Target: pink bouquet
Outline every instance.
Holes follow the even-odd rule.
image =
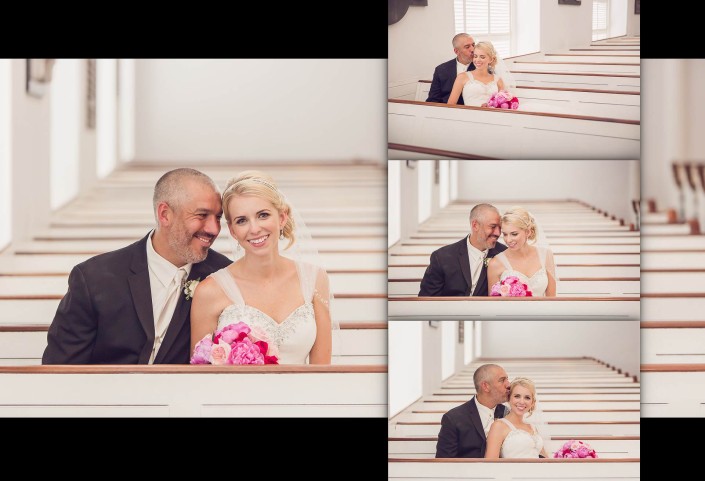
[[[563,445],[559,450],[554,453],[554,458],[596,458],[598,457],[594,449],[593,449],[585,442],[577,440],[570,440]]]
[[[516,276],[507,276],[507,277],[493,285],[491,289],[490,296],[517,297],[531,297],[532,293],[528,288],[528,286],[520,281]]]
[[[486,106],[493,108],[506,109],[510,109],[514,110],[518,109],[519,103],[518,98],[514,96],[505,90],[501,90],[492,95],[488,101]]]
[[[196,344],[190,364],[239,365],[253,364],[257,365],[270,364],[278,364],[278,360],[276,348],[266,340],[266,335],[262,332],[258,332],[256,336],[251,332],[251,328],[244,322],[237,322],[216,331],[214,335],[208,334]]]

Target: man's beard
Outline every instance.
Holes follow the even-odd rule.
[[[194,236],[184,229],[175,229],[168,233],[168,243],[170,247],[177,256],[186,263],[198,263],[204,261],[208,254],[208,249],[194,249],[190,244]]]

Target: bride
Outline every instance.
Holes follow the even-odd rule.
[[[232,237],[237,244],[234,254],[235,262],[209,276],[197,285],[191,309],[191,353],[203,337],[225,326],[242,321],[255,330],[266,333],[268,340],[278,349],[279,364],[330,364],[332,352],[332,325],[329,302],[329,279],[324,269],[302,260],[306,246],[296,245],[295,229],[300,230],[302,221],[293,217],[293,210],[270,177],[258,171],[244,171],[228,182],[223,194],[223,212]],[[287,245],[280,253],[280,241],[288,241]],[[295,254],[290,258],[285,256],[291,247]]]
[[[501,216],[501,228],[507,249],[494,257],[489,261],[487,270],[489,293],[493,285],[509,276],[515,276],[528,286],[534,297],[541,296],[556,297],[556,280],[555,265],[552,251],[548,247],[537,245],[538,229],[535,220],[528,211],[520,207],[513,207]]]
[[[509,397],[510,411],[504,418],[500,418],[492,423],[487,438],[487,444],[485,458],[538,458],[539,456],[548,457],[544,439],[534,423],[527,422],[529,417],[533,414],[536,408],[536,392],[534,382],[527,378],[517,378],[511,383]]]
[[[457,105],[461,92],[466,106],[483,107],[487,107],[487,102],[492,95],[500,90],[506,90],[504,80],[494,73],[494,68],[497,63],[497,55],[493,45],[489,42],[482,41],[476,44],[473,56],[473,63],[476,68],[474,71],[463,72],[458,75],[455,81],[447,103],[450,105]]]

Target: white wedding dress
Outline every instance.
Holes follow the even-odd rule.
[[[500,458],[538,458],[540,453],[543,448],[543,439],[536,431],[532,424],[533,435],[521,429],[517,429],[512,423],[505,418],[501,418],[497,421],[504,422],[510,429],[500,449]]]
[[[274,343],[279,351],[278,358],[280,364],[307,364],[309,354],[316,339],[317,329],[313,306],[313,299],[315,288],[315,282],[301,282],[306,279],[316,280],[319,267],[311,264],[296,262],[299,283],[303,297],[304,303],[296,308],[282,321],[278,322],[260,310],[246,304],[234,278],[226,267],[211,274],[214,279],[233,304],[226,307],[219,316],[217,329],[242,321],[252,328],[258,328],[266,332],[270,342]]]
[[[462,93],[464,104],[467,106],[480,107],[484,102],[485,104],[494,93],[498,92],[497,77],[493,75],[493,80],[486,84],[474,78],[471,71],[466,72],[469,79],[463,87]]]
[[[527,285],[533,297],[541,297],[545,296],[548,285],[548,273],[546,267],[546,260],[548,252],[546,248],[536,246],[541,265],[541,268],[530,277],[523,273],[513,269],[504,252],[495,256],[503,265],[505,269],[500,275],[500,282],[509,276],[514,276],[520,279],[523,283]]]

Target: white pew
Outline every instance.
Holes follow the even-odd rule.
[[[685,297],[672,295],[658,296],[646,294],[642,294],[641,304],[642,306],[642,321],[700,321],[704,318],[703,314],[705,311],[705,295],[698,297]]]
[[[602,459],[540,459],[502,459],[489,462],[482,459],[398,459],[390,457],[388,465],[388,480],[457,479],[480,479],[502,481],[534,479],[563,481],[570,479],[598,480],[605,479],[636,480],[640,479],[640,464],[638,458]]]
[[[558,436],[570,436],[578,439],[583,436],[599,435],[630,436],[639,435],[640,431],[640,423],[637,421],[625,423],[621,422],[601,421],[603,422],[561,422],[549,423],[553,435]],[[388,435],[392,437],[399,436],[437,436],[441,427],[440,422],[436,423],[414,424],[397,423],[389,427]]]
[[[586,296],[590,297],[611,296],[638,296],[640,292],[640,282],[638,279],[634,280],[610,280],[607,278],[592,280],[570,280],[562,279],[558,286],[557,297],[582,297]],[[420,280],[409,280],[405,281],[390,281],[387,288],[389,296],[411,296],[418,295],[420,288]]]
[[[687,250],[691,250],[696,249],[705,251],[705,235],[663,236],[643,235],[641,243],[643,251],[664,250],[670,251]]]
[[[58,254],[78,254],[82,253],[95,254],[112,251],[125,247],[129,243],[122,240],[39,240],[14,243],[12,249],[16,254],[39,254],[43,253]],[[314,245],[323,253],[330,252],[337,253],[341,251],[376,252],[387,250],[387,239],[383,237],[370,237],[368,238],[329,238],[314,240]],[[218,237],[212,245],[217,252],[228,253],[232,252],[232,245],[228,238]]]
[[[642,223],[641,228],[642,236],[659,235],[668,235],[670,236],[687,235],[691,234],[691,227],[688,223],[678,224],[646,224]]]
[[[68,276],[20,276],[16,277],[0,277],[0,296],[5,298],[17,296],[33,296],[63,297],[67,290],[68,284]],[[382,294],[386,292],[387,275],[383,273],[361,273],[335,273],[329,274],[331,292],[335,295],[355,295]]]
[[[557,266],[566,265],[639,265],[640,259],[640,254],[611,254],[607,255],[587,254],[578,255],[560,254],[555,254],[554,259]],[[430,255],[399,255],[391,254],[388,258],[388,265],[393,266],[410,266],[417,265],[427,266],[430,261]],[[680,264],[686,264],[681,259]],[[651,265],[650,268],[656,268]],[[701,255],[705,256],[705,252]]]
[[[641,288],[643,293],[650,294],[672,294],[683,293],[688,294],[705,292],[705,270],[693,272],[660,272],[646,271],[642,273],[641,282]],[[705,318],[705,313],[702,314]]]
[[[542,61],[536,60],[517,60],[510,63],[509,67],[512,72],[517,71],[543,72],[562,73],[595,74],[640,75],[640,66],[639,62],[611,62],[577,61],[573,60],[565,61],[551,59]]]
[[[640,442],[639,437],[615,437],[611,438],[605,437],[581,437],[580,439],[588,443],[597,452],[600,459],[631,458],[640,458]],[[396,458],[423,459],[435,458],[437,442],[437,437],[411,438],[388,438],[388,451],[389,457]],[[568,438],[562,437],[550,441],[550,455],[568,441]]]
[[[341,353],[333,358],[333,364],[352,365],[387,365],[387,332],[386,327],[370,328],[356,328],[354,324],[349,324],[337,334],[338,338],[336,341]],[[46,347],[48,326],[51,320],[50,318],[45,324],[36,326],[36,330],[23,330],[21,326],[9,328],[0,325],[0,365],[36,365],[41,364],[41,358]],[[383,327],[387,323],[376,323]]]
[[[638,278],[640,275],[640,269],[638,265],[628,266],[577,266],[559,265],[560,274],[559,275],[561,279],[570,278],[601,278],[606,277],[629,278]],[[389,281],[397,281],[407,279],[422,279],[426,269],[426,266],[416,267],[390,266],[388,272]]]
[[[677,328],[641,328],[641,363],[646,364],[696,364],[705,362],[705,328]],[[671,324],[677,325],[676,321]]]
[[[641,259],[641,265],[643,270],[667,270],[690,269],[701,269],[705,268],[705,250],[693,251],[682,251],[672,250],[674,251],[662,252],[652,251],[644,252]]]
[[[315,417],[321,416],[344,417],[385,417],[387,409],[387,375],[385,366],[155,366],[30,366],[0,367],[0,415],[31,417],[86,417],[99,416],[122,417]]]
[[[555,255],[562,254],[621,254],[625,253],[636,254],[640,253],[640,244],[621,245],[615,244],[595,245],[563,244],[551,244],[550,248]],[[389,254],[410,255],[420,255],[429,254],[448,244],[443,243],[418,245],[414,243],[402,243],[389,248]]]
[[[536,100],[556,106],[565,112],[573,112],[580,115],[586,115],[634,120],[640,120],[640,97],[638,92],[614,92],[560,88],[547,88],[527,86],[520,86],[510,90],[518,98],[521,106],[523,101]],[[389,97],[401,100],[413,100],[421,102],[425,102],[428,97],[431,84],[426,81],[419,81],[413,98],[407,95],[400,97]],[[527,104],[528,111],[542,111],[537,105]]]
[[[584,117],[577,117],[461,106],[447,106],[438,104],[389,100],[388,105],[388,142],[432,149],[442,149],[465,154],[511,159],[554,159],[579,158],[602,159],[631,159],[640,157],[640,135],[638,121],[606,121]],[[466,134],[468,128],[472,128],[475,138],[484,138],[482,143],[472,142]]]
[[[36,300],[30,299],[0,299],[0,324],[27,325],[37,324],[38,319],[52,321],[61,298]],[[346,297],[336,298],[332,305],[332,314],[334,318],[344,322],[379,322],[387,319],[387,300],[381,295],[377,297],[366,297],[350,298]]]
[[[513,69],[512,73],[518,85],[531,87],[564,88],[597,90],[627,92],[640,92],[640,79],[639,75],[624,74],[596,74],[557,72],[541,72]]]
[[[646,418],[653,417],[684,417],[699,418],[705,416],[705,368],[704,364],[690,364],[686,365],[672,364],[641,364],[641,375],[643,383],[642,402],[642,416]]]
[[[553,320],[574,320],[578,318],[582,320],[635,320],[639,318],[639,296],[629,297],[595,298],[581,299],[576,297],[543,299],[539,298],[501,298],[479,297],[470,299],[462,297],[447,297],[441,298],[423,297],[419,298],[403,297],[390,297],[388,305],[388,320],[420,320],[437,319],[442,320],[505,319],[545,320],[549,318]]]
[[[543,59],[548,62],[586,62],[609,63],[622,63],[627,64],[640,63],[640,55],[636,53],[624,51],[621,52],[617,51],[612,53],[596,51],[590,52],[584,52],[546,53]]]

